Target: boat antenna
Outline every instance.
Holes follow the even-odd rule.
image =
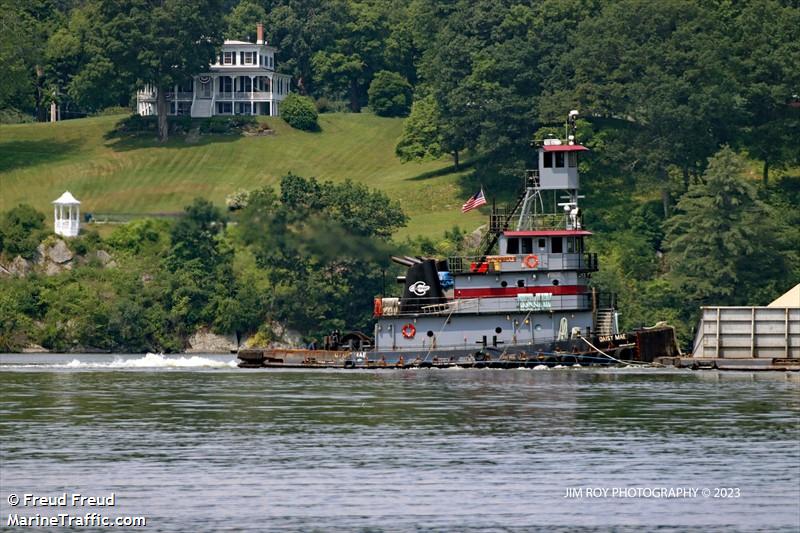
[[[576,125],[576,119],[579,114],[578,110],[573,110],[569,111],[566,127],[567,140],[569,145],[574,145],[575,143],[577,126]]]

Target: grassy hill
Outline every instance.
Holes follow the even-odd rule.
[[[266,119],[277,135],[258,137],[226,136],[202,136],[197,144],[187,143],[184,137],[174,138],[162,146],[153,139],[110,139],[108,135],[122,116],[97,117],[49,124],[0,125],[0,212],[23,201],[46,213],[50,213],[50,202],[68,189],[82,202],[82,211],[113,214],[148,214],[181,211],[195,196],[205,197],[223,207],[225,196],[239,189],[251,189],[275,183],[288,172],[320,179],[338,181],[350,178],[381,190],[399,201],[412,220],[400,235],[438,235],[455,224],[471,229],[484,221],[479,212],[462,215],[459,208],[468,194],[458,188],[459,175],[449,171],[450,161],[401,164],[393,152],[402,127],[402,120],[363,114],[326,114],[320,116],[321,132],[310,133],[294,130],[277,118]]]

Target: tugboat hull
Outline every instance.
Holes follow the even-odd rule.
[[[643,358],[637,347],[641,344],[642,337],[655,338],[653,330],[643,330],[627,335],[617,335],[612,338],[593,337],[588,343],[583,338],[533,345],[506,346],[502,349],[464,350],[432,350],[424,352],[395,351],[391,352],[344,350],[270,349],[243,349],[238,352],[239,366],[245,368],[332,368],[351,369],[400,368],[485,368],[506,369],[566,366],[608,366],[631,362],[652,362],[652,355]],[[666,345],[656,347],[649,341],[652,352],[660,355],[674,353],[674,339],[662,334],[657,336]],[[600,348],[595,350],[589,343]]]

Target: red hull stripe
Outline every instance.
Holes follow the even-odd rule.
[[[551,286],[521,287],[473,288],[455,289],[454,294],[455,298],[503,297],[515,296],[518,294],[550,293],[554,295],[575,295],[588,293],[588,287],[581,285],[576,286]]]

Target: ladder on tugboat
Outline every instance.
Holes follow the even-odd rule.
[[[595,323],[595,332],[599,335],[610,335],[614,334],[614,308],[598,308],[596,312]]]
[[[492,250],[497,242],[501,233],[508,229],[513,218],[525,200],[527,192],[526,187],[530,184],[538,187],[539,181],[538,170],[526,170],[525,185],[520,194],[514,207],[510,209],[496,208],[493,204],[488,231],[482,236],[479,248],[483,257],[490,255]]]

